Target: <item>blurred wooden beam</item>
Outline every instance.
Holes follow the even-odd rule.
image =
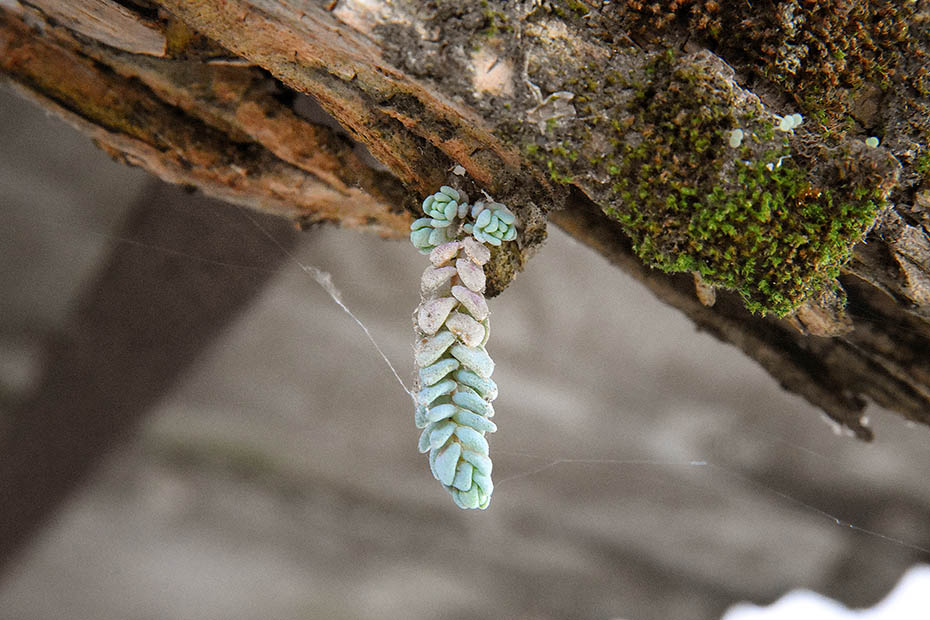
[[[204,211],[231,208],[205,197],[155,182],[140,201],[119,236],[139,244],[117,243],[96,279],[89,283],[64,334],[50,345],[42,379],[33,398],[5,418],[0,440],[0,572],[8,565],[109,452],[121,444],[198,357],[256,297],[284,259],[283,252],[269,251],[268,239],[243,217],[241,234],[230,234],[230,225],[218,227]],[[264,229],[272,231],[283,247],[292,247],[300,236],[286,221],[255,214]]]

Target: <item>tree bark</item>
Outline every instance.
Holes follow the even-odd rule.
[[[868,399],[922,424],[930,424],[930,65],[929,2],[741,3],[724,11],[717,3],[681,1],[662,4],[571,2],[408,2],[213,0],[137,2],[83,1],[94,21],[63,10],[73,2],[2,0],[0,7],[0,73],[20,92],[71,122],[117,158],[219,197],[308,223],[331,222],[394,236],[404,235],[419,196],[451,182],[475,196],[485,190],[512,207],[522,223],[516,247],[497,252],[488,268],[490,293],[501,292],[544,240],[548,221],[601,252],[707,331],[754,358],[787,389],[802,395],[863,440],[872,436],[861,414]],[[654,196],[625,192],[626,173],[651,167],[649,188],[692,187],[708,162],[725,163],[713,172],[732,193],[746,186],[738,159],[765,156],[749,128],[774,126],[799,109],[807,119],[801,129],[784,131],[784,156],[768,162],[773,179],[782,167],[803,172],[803,184],[790,190],[789,211],[869,199],[882,207],[868,217],[866,238],[848,233],[828,258],[802,249],[784,264],[785,281],[814,275],[787,312],[751,313],[767,293],[729,280],[681,259],[678,248],[696,240],[675,229],[674,217],[638,208]],[[684,152],[666,149],[670,135],[685,136],[692,109],[719,124],[706,155],[699,134]],[[364,160],[340,132],[297,113],[308,94],[388,170]],[[817,261],[845,261],[847,248],[854,247],[833,289]],[[610,160],[609,155],[640,146],[655,161]],[[712,296],[703,278],[696,288],[692,270],[723,286]],[[138,28],[99,28],[129,16]],[[748,130],[744,144],[734,139],[735,118]],[[656,233],[648,238],[635,223],[643,215]],[[733,259],[739,271],[752,271],[746,256]],[[827,232],[808,229],[811,248]],[[883,138],[880,148],[863,144],[869,135]],[[738,233],[746,222],[721,218]],[[458,164],[466,170],[464,178],[450,172]],[[761,192],[748,205],[757,208]]]

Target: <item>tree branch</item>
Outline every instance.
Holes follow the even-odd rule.
[[[298,220],[304,224],[332,221],[394,237],[405,235],[410,217],[400,211],[402,188],[390,175],[370,169],[353,151],[351,145],[328,128],[306,122],[274,97],[280,93],[257,68],[188,61],[159,60],[124,54],[92,44],[81,45],[64,33],[50,29],[43,38],[17,18],[0,13],[0,70],[21,94],[51,110],[94,140],[117,159],[144,167],[168,182],[199,187],[212,196]]]
[[[43,13],[20,3],[18,12],[46,25],[42,35],[8,9],[0,16],[0,72],[117,153],[173,182],[189,183],[229,200],[309,221],[332,221],[400,236],[410,220],[396,208],[417,209],[402,185],[423,194],[451,181],[470,192],[488,191],[514,208],[523,224],[516,249],[497,253],[489,266],[489,290],[501,291],[543,242],[547,218],[598,250],[714,335],[739,347],[787,387],[808,399],[863,439],[871,436],[861,417],[865,397],[921,423],[930,424],[930,168],[928,102],[926,33],[900,34],[926,20],[926,8],[895,8],[895,3],[870,3],[865,14],[811,13],[782,25],[769,7],[743,7],[731,18],[685,4],[664,15],[631,3],[615,9],[554,2],[552,11],[529,3],[493,3],[492,11],[466,2],[449,8],[404,1],[378,6],[347,0],[333,4],[261,0],[161,0],[145,19],[166,33],[166,58],[120,52],[49,22]],[[739,158],[760,162],[753,174],[785,190],[784,217],[842,205],[819,229],[804,215],[797,221],[800,238],[786,254],[776,254],[798,295],[779,307],[797,309],[785,319],[750,314],[743,305],[776,298],[750,282],[724,277],[701,263],[681,260],[690,233],[675,234],[677,211],[662,212],[670,186],[696,192],[699,205],[715,182],[729,201],[749,183],[740,176]],[[371,170],[329,131],[306,122],[293,112],[281,84],[253,66],[229,65],[232,54],[267,71],[290,89],[311,95],[394,175]],[[767,161],[760,136],[799,106],[808,118],[803,129],[784,135],[777,160]],[[740,290],[742,297],[720,289],[712,309],[698,301],[689,269]],[[695,136],[684,150],[663,150],[669,126],[680,137],[696,108]],[[866,226],[872,228],[838,278],[846,292],[831,293],[829,279]],[[785,72],[786,56],[818,36],[800,70]],[[844,66],[831,51],[840,38],[861,66]],[[846,26],[850,19],[862,25],[874,50],[865,50]],[[868,218],[840,231],[848,207]],[[749,137],[735,147],[725,142],[737,124]],[[750,253],[732,259],[739,273],[750,273]],[[647,192],[622,185],[629,178],[648,178]],[[669,270],[686,270],[685,275],[670,275],[643,265],[642,257]],[[782,164],[803,180],[785,189]],[[882,148],[865,147],[862,136],[884,135]],[[708,139],[724,143],[707,151],[700,138],[712,122]],[[724,215],[722,220],[739,232],[745,220]],[[645,155],[611,159],[642,144]],[[745,200],[754,210],[769,184]],[[448,173],[456,163],[468,171],[464,180]]]

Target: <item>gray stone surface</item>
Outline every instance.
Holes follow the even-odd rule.
[[[370,329],[409,386],[413,372],[411,316],[426,260],[407,245],[347,231],[321,229],[307,234],[294,261],[276,276],[265,293],[152,413],[146,425],[63,510],[0,584],[0,617],[85,619],[472,618],[718,618],[725,607],[742,599],[765,603],[798,586],[818,590],[851,605],[869,605],[881,598],[910,564],[930,561],[930,554],[848,527],[845,522],[924,548],[930,547],[930,434],[873,407],[869,410],[878,438],[871,446],[839,434],[802,400],[784,393],[760,368],[692,326],[594,253],[553,229],[547,246],[503,295],[490,301],[499,431],[490,439],[497,486],[489,512],[457,510],[418,454],[411,401],[356,324],[295,261],[329,271],[345,302]],[[150,186],[145,173],[116,165],[81,136],[0,90],[0,261],[0,404],[27,392],[38,370],[40,335],[65,326],[69,304],[113,245],[133,241],[112,238],[129,205]],[[203,215],[242,230],[243,213],[224,207]],[[165,209],[184,208],[182,192]]]

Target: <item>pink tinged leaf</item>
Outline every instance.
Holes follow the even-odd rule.
[[[483,292],[486,284],[486,277],[483,268],[470,260],[464,259],[456,259],[455,268],[460,279],[465,286],[471,290],[477,292]]]
[[[485,335],[485,329],[482,324],[476,321],[471,316],[457,312],[452,312],[445,322],[445,326],[468,347],[477,347],[481,345]]]
[[[455,258],[462,246],[461,242],[453,241],[439,244],[432,251],[429,256],[430,261],[434,266],[439,267],[443,266],[454,258]]]
[[[463,246],[466,254],[472,261],[479,265],[485,265],[490,259],[490,251],[488,248],[472,237],[467,237],[463,242]]]
[[[457,285],[452,287],[452,295],[461,302],[469,313],[478,321],[484,320],[489,314],[487,303],[483,295],[470,290],[463,286]]]
[[[421,339],[415,351],[415,361],[418,367],[425,367],[437,361],[456,340],[455,335],[446,330],[442,330],[433,336]]]
[[[436,333],[443,324],[451,311],[457,304],[456,298],[450,297],[445,297],[426,301],[420,305],[417,315],[417,323],[420,329],[427,335],[432,335]]]
[[[433,294],[447,286],[452,278],[457,272],[457,268],[450,266],[444,267],[427,267],[421,278],[421,291],[424,295]]]

